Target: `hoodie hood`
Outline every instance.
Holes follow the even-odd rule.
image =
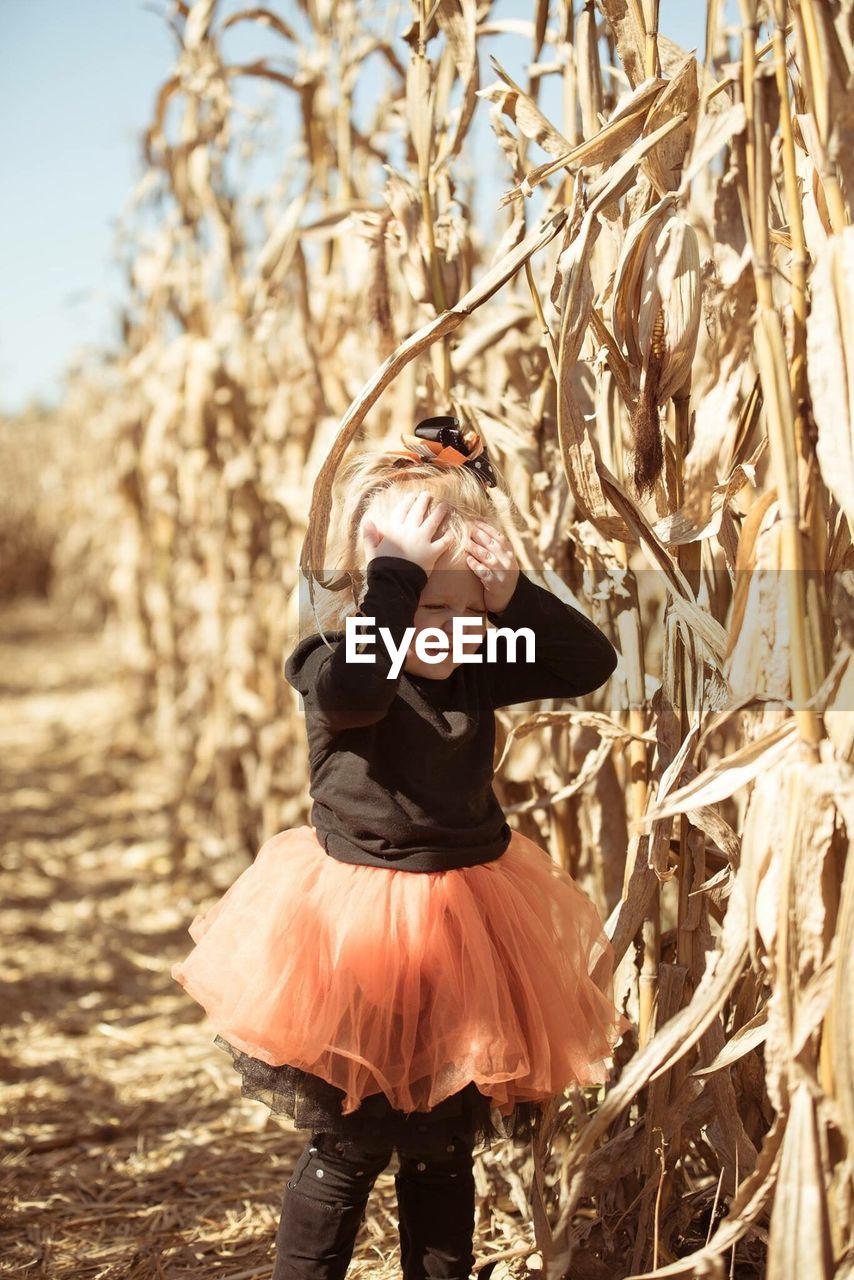
[[[316,662],[312,660],[314,654],[319,658],[318,650],[327,648],[323,637],[333,645],[344,636],[344,631],[326,631],[322,633],[314,633],[301,640],[286,660],[284,667],[284,675],[290,685],[303,695],[309,690],[313,681]]]

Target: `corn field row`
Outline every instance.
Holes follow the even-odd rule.
[[[351,448],[398,441],[420,416],[452,411],[476,426],[506,477],[520,518],[507,529],[521,565],[576,602],[615,640],[622,663],[603,691],[552,710],[499,712],[497,796],[523,832],[547,846],[597,900],[619,959],[618,992],[638,1031],[619,1046],[612,1084],[556,1104],[528,1167],[535,1237],[550,1277],[764,1275],[774,1280],[854,1275],[854,826],[854,553],[854,229],[854,9],[850,0],[739,0],[739,30],[724,32],[722,4],[708,0],[705,64],[659,31],[657,0],[536,1],[526,19],[497,20],[488,0],[412,0],[402,44],[389,37],[396,8],[362,0],[302,0],[293,13],[176,0],[169,17],[177,47],[144,140],[147,167],[124,226],[127,287],[119,355],[72,378],[54,443],[74,456],[52,531],[56,592],[77,608],[97,599],[129,664],[143,674],[164,757],[178,782],[181,847],[245,852],[308,814],[304,729],[281,665],[299,635],[299,574],[322,571],[339,464]],[[240,92],[253,79],[284,95],[296,135],[275,186],[250,209],[228,172],[228,152],[255,146]],[[467,169],[504,175],[494,243],[487,243],[462,193]],[[48,481],[13,483],[2,545],[25,544]],[[281,58],[230,59],[231,28],[254,25],[280,40]],[[512,32],[530,48],[521,83],[482,44]],[[474,113],[487,113],[495,145],[472,154]],[[367,75],[373,96],[371,127],[357,123],[356,94]],[[542,86],[557,79],[561,118],[546,116]],[[20,449],[6,423],[0,441],[7,461]]]

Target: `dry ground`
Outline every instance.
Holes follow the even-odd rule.
[[[0,1225],[0,1274],[80,1280],[269,1279],[282,1190],[304,1138],[261,1105],[240,1096],[238,1077],[226,1055],[216,1048],[202,1011],[171,978],[170,965],[193,946],[186,929],[200,902],[216,897],[246,864],[176,865],[171,837],[174,795],[152,743],[133,721],[135,679],[118,669],[107,637],[64,629],[45,602],[24,599],[0,615],[0,723],[2,843],[3,1037],[0,1052],[3,1221]],[[516,1255],[494,1277],[530,1274],[518,1254],[530,1248],[522,1189],[505,1181],[500,1145],[475,1162],[480,1193],[475,1249],[479,1263],[505,1252]],[[357,1242],[350,1277],[399,1278],[394,1159],[378,1181]]]

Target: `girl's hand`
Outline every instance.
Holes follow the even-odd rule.
[[[429,576],[438,558],[451,546],[452,536],[450,531],[437,537],[437,531],[449,512],[445,501],[434,502],[428,490],[415,491],[408,485],[408,492],[403,492],[389,514],[383,518],[382,532],[367,515],[362,522],[362,530],[368,562],[381,555],[398,556],[412,561],[422,567]]]
[[[507,606],[515,591],[520,572],[512,547],[504,534],[484,522],[476,520],[472,523],[466,554],[466,562],[483,584],[486,611],[501,613]]]

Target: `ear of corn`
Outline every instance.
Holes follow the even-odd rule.
[[[635,438],[634,480],[640,492],[649,492],[661,472],[664,460],[657,409],[677,393],[690,374],[695,353],[701,313],[701,293],[699,243],[695,229],[676,208],[676,196],[668,194],[628,228],[616,270],[612,303],[612,330],[636,375],[638,395],[632,421]]]

